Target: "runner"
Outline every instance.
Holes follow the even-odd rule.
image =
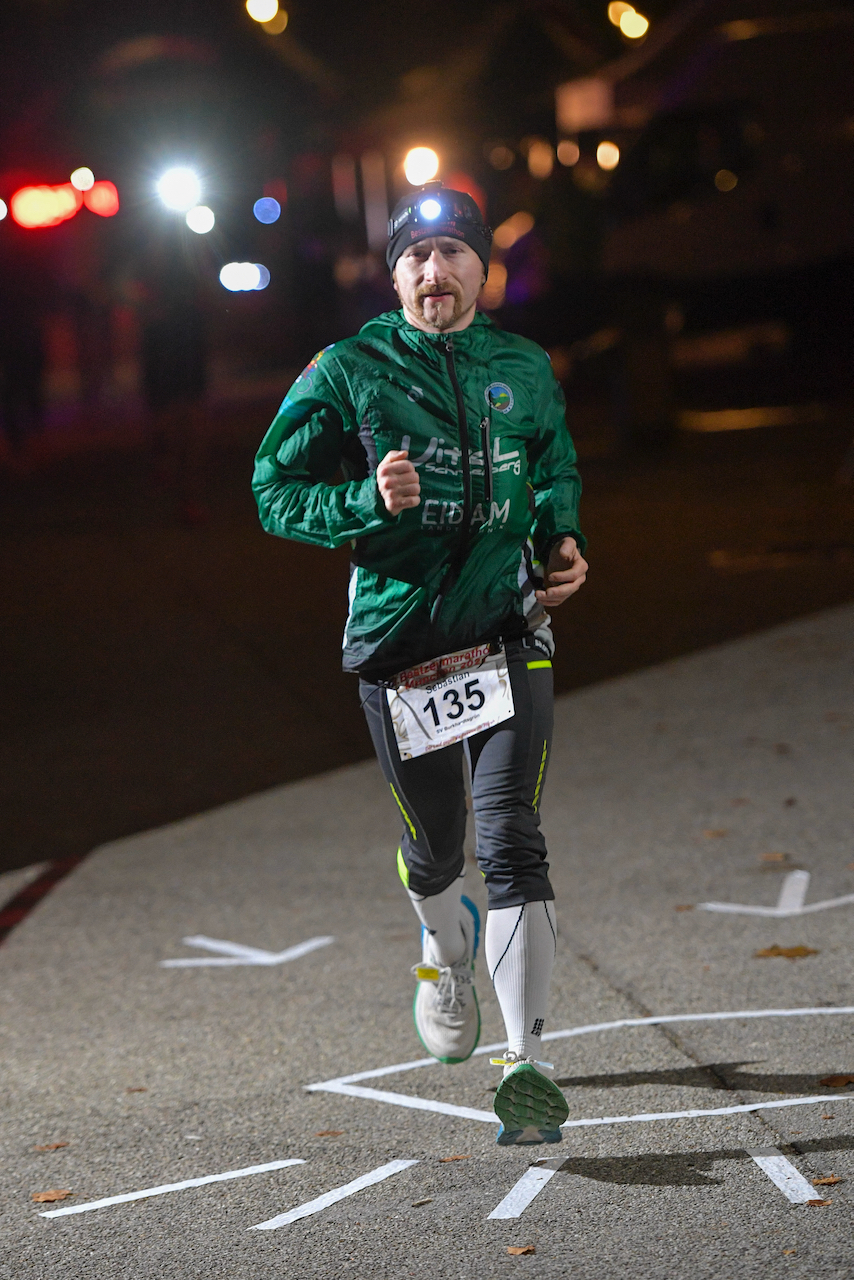
[[[568,1106],[539,1057],[556,941],[555,911],[539,817],[553,728],[552,637],[548,612],[582,586],[587,570],[578,523],[579,479],[559,388],[545,352],[530,340],[503,332],[475,306],[488,269],[492,234],[471,197],[433,182],[402,199],[392,212],[386,258],[402,309],[379,316],[353,337],[320,351],[293,385],[259,449],[253,484],[263,526],[270,533],[332,548],[350,542],[353,549],[343,667],[360,675],[360,694],[377,755],[404,824],[396,863],[422,928],[422,959],[415,967],[415,1026],[427,1051],[444,1063],[464,1062],[477,1046],[481,1020],[473,981],[480,926],[477,908],[466,894],[463,846],[467,813],[462,758],[468,763],[480,869],[489,893],[484,952],[509,1037],[494,1102],[501,1145],[559,1142]]]

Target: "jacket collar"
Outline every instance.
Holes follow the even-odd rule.
[[[409,324],[404,316],[403,309],[382,314],[362,327],[360,334],[370,338],[378,338],[397,347],[401,344],[434,360],[444,358],[446,341],[452,338],[455,351],[463,355],[478,355],[486,352],[496,329],[495,323],[482,312],[476,311],[472,322],[466,329],[449,333],[428,333]]]

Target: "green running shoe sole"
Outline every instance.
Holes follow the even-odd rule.
[[[494,1101],[494,1109],[502,1123],[496,1140],[499,1145],[533,1145],[541,1143],[556,1143],[562,1140],[560,1125],[568,1118],[568,1108],[565,1098],[557,1086],[530,1064],[522,1063],[508,1074],[496,1090]]]

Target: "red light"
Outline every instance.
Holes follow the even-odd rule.
[[[21,226],[30,229],[54,226],[75,215],[82,204],[82,195],[69,184],[53,187],[49,186],[23,187],[11,197],[10,206],[13,219]]]
[[[83,193],[82,198],[83,202],[90,211],[102,217],[113,217],[119,210],[119,199],[117,189],[111,181],[97,181],[91,188]]]

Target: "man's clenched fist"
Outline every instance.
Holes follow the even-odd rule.
[[[379,464],[376,474],[378,488],[388,511],[395,516],[405,509],[420,505],[420,481],[415,467],[408,459],[408,450],[388,452]]]

